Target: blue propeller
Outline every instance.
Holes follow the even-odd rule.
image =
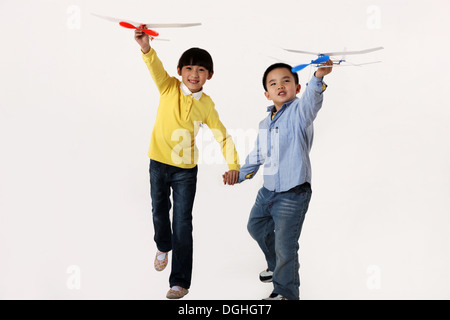
[[[316,60],[312,60],[311,62],[307,64],[303,64],[296,66],[292,68],[292,72],[295,73],[299,71],[312,64],[319,64],[327,62],[330,58],[328,55],[320,55]]]

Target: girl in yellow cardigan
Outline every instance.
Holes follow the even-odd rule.
[[[208,52],[198,48],[188,49],[180,58],[177,69],[182,81],[168,75],[153,48],[151,48],[149,36],[139,30],[135,30],[135,39],[141,47],[143,58],[160,93],[160,100],[148,154],[150,159],[150,181],[153,219],[157,251],[154,264],[157,271],[162,271],[168,263],[168,252],[172,250],[172,268],[169,280],[170,288],[166,298],[177,299],[186,295],[191,284],[193,246],[192,231],[192,210],[196,189],[198,150],[195,144],[195,140],[199,127],[203,123],[209,127],[220,145],[230,171],[227,172],[228,185],[237,183],[240,169],[238,156],[233,141],[220,120],[212,99],[203,92],[203,85],[213,77],[213,61]],[[169,213],[172,205],[170,199],[171,190],[173,194],[173,220],[171,225]]]

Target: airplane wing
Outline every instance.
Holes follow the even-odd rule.
[[[295,53],[300,53],[309,54],[316,55],[320,55],[320,53],[305,51],[296,50],[288,49],[284,49],[284,50]]]
[[[356,64],[353,64],[351,65],[358,66],[366,65],[371,64],[380,63],[383,61],[375,61],[371,62],[368,62]]]
[[[374,48],[357,51],[349,51],[335,52],[321,53],[305,51],[296,50],[288,49],[284,49],[284,50],[295,53],[300,53],[318,55],[316,56],[322,55],[335,56],[342,55],[346,55],[363,54],[376,51],[378,50],[385,49],[382,47],[378,47]]]
[[[315,67],[325,68],[330,67],[334,68],[337,67],[360,67],[364,65],[379,63],[383,62],[381,61],[375,61],[371,62],[359,63],[358,64],[352,63],[348,61],[344,61],[343,64],[335,64],[331,66],[317,65]]]
[[[347,51],[337,52],[321,53],[323,54],[331,56],[343,55],[347,55],[362,54],[368,53],[384,49],[383,47],[378,47],[374,48],[357,51]]]
[[[188,27],[199,26],[202,24],[200,23],[161,23],[159,24],[146,24],[146,27],[149,28],[181,28]]]
[[[135,26],[135,27],[139,27],[141,25],[145,24],[147,28],[176,28],[189,27],[198,26],[202,24],[200,23],[162,23],[158,24],[144,23],[127,20],[114,18],[113,17],[103,16],[92,13],[91,14],[95,16],[109,21],[118,23],[124,21],[122,22],[127,22]]]

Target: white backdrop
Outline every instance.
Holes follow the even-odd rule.
[[[147,22],[202,22],[202,27],[158,31],[171,42],[152,42],[169,73],[175,76],[177,60],[183,51],[195,45],[209,50],[215,62],[215,75],[204,88],[215,102],[221,118],[237,142],[242,163],[253,144],[254,133],[268,106],[260,80],[265,69],[277,59],[293,64],[304,63],[315,57],[282,52],[281,47],[312,51],[358,50],[384,45],[384,51],[347,58],[354,62],[380,60],[384,62],[363,67],[336,68],[325,80],[329,86],[315,126],[315,139],[311,155],[313,167],[313,196],[300,240],[301,290],[302,299],[450,299],[449,255],[450,191],[450,111],[447,99],[449,62],[449,2],[445,0],[423,1],[351,0],[314,2],[287,0],[279,3],[265,0],[213,2],[204,0],[174,1],[0,0],[0,299],[165,299],[170,268],[158,274],[153,268],[154,250],[147,152],[159,97],[143,61],[132,31],[95,17],[91,13]],[[199,133],[200,158],[197,194],[194,211],[194,274],[189,299],[260,299],[271,293],[271,285],[259,283],[258,273],[265,268],[262,253],[246,231],[246,222],[262,180],[261,171],[253,180],[234,187],[223,186],[221,175],[227,169],[207,128]],[[299,72],[303,88],[310,78],[311,68]]]

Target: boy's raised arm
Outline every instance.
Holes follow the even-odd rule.
[[[312,78],[307,85],[307,87],[301,99],[302,101],[302,105],[300,109],[301,117],[305,122],[308,127],[314,120],[316,116],[322,105],[323,100],[323,96],[322,94],[325,90],[327,86],[323,82],[323,77],[328,74],[332,71],[332,67],[333,62],[330,60],[325,63],[328,67],[322,67],[317,70]]]

